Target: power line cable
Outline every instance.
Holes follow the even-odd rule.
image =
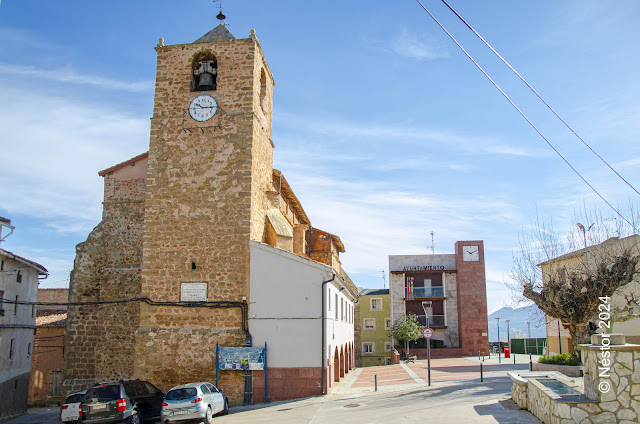
[[[633,226],[629,220],[628,220],[591,185],[580,173],[555,147],[541,132],[526,115],[511,99],[489,75],[462,46],[423,4],[420,0],[415,0],[436,23],[451,39],[485,76],[494,86],[507,100],[529,124],[534,130],[574,172],[590,189],[622,219],[629,224]]]
[[[563,119],[521,75],[478,33],[457,11],[452,8],[446,0],[441,0],[482,42],[526,85],[547,108],[573,133],[579,140],[613,172],[633,190],[640,196],[640,192],[622,176],[602,157]]]

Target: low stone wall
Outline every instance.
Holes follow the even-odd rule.
[[[597,424],[610,423],[627,424],[638,423],[640,418],[640,345],[623,344],[615,346],[608,337],[592,337],[592,341],[600,344],[581,345],[582,359],[584,364],[584,392],[579,384],[560,373],[539,371],[518,373],[508,373],[512,379],[512,399],[522,408],[527,409],[545,424]],[[538,380],[546,377],[556,379],[580,393],[579,395],[565,395],[556,393]]]
[[[536,362],[532,362],[532,371],[553,371],[558,372],[570,377],[581,377],[583,374],[582,367],[580,366],[559,365],[551,364],[547,364]]]

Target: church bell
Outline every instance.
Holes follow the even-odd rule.
[[[199,75],[198,84],[197,88],[202,91],[207,90],[215,89],[214,80],[213,76],[210,72],[205,72]]]

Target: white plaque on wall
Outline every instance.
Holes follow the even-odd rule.
[[[181,294],[180,301],[191,302],[207,302],[207,282],[189,282],[187,283],[181,283]]]

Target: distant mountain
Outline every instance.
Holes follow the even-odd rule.
[[[500,318],[499,322],[500,332],[500,339],[505,339],[507,334],[507,325],[506,320],[510,320],[509,325],[509,329],[512,339],[514,334],[520,331],[527,337],[529,337],[529,332],[527,322],[530,321],[530,337],[535,338],[542,338],[546,337],[544,314],[540,311],[536,305],[528,306],[514,309],[510,307],[504,307],[488,316],[489,337],[489,341],[493,342],[498,341],[497,318]]]

